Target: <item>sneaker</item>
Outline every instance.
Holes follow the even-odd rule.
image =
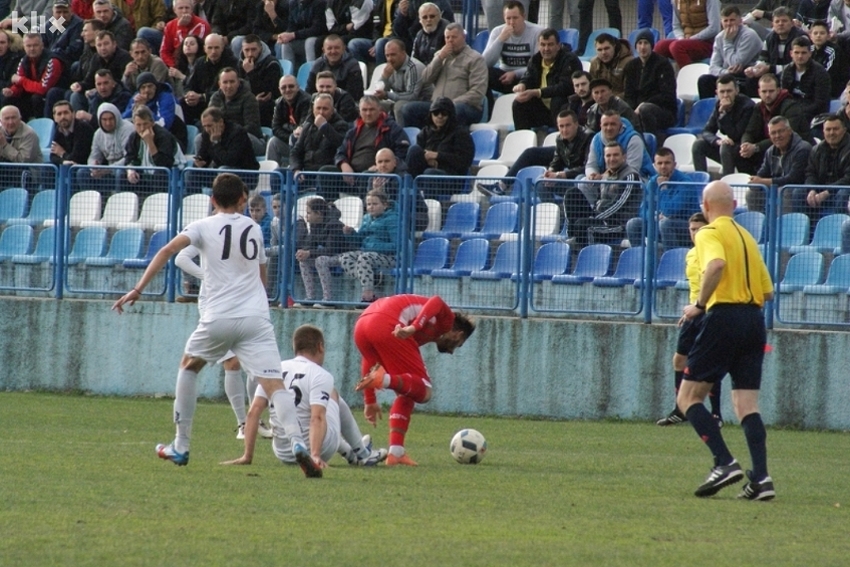
[[[333,307],[331,306],[326,304],[318,303],[314,303],[312,306],[313,309],[330,309]]]
[[[500,182],[496,182],[488,184],[479,182],[477,185],[477,189],[482,193],[489,196],[500,196],[506,194]]]
[[[183,295],[179,296],[174,300],[178,303],[197,303],[199,299],[195,296],[181,296]]]
[[[678,410],[678,408],[673,409],[667,416],[657,421],[655,425],[662,426],[666,426],[679,424],[687,421],[687,417]]]
[[[751,481],[745,484],[741,493],[737,497],[742,499],[746,499],[756,501],[760,500],[765,501],[773,499],[775,496],[774,483],[769,475],[759,482],[752,481],[752,471],[747,471],[747,476]]]
[[[237,427],[236,439],[239,440],[244,440],[245,438],[245,424],[243,423]]]
[[[386,457],[386,466],[406,465],[407,466],[418,466],[418,464],[414,461],[406,454],[402,455],[401,457],[397,457],[391,454]]]
[[[712,469],[705,482],[694,492],[697,497],[707,497],[715,494],[725,487],[739,481],[743,478],[744,473],[737,461],[733,460],[729,465],[723,466],[716,466]]]
[[[356,464],[359,466],[375,466],[384,461],[388,458],[388,452],[386,448],[382,448],[375,450],[371,450],[369,457],[362,459],[358,459]]]
[[[383,380],[386,372],[380,364],[375,364],[368,374],[359,381],[355,388],[356,391],[360,391],[364,389],[383,389]]]
[[[258,435],[263,438],[268,439],[273,438],[273,431],[264,421],[260,421],[258,428]]]
[[[323,475],[321,468],[317,467],[308,450],[302,445],[299,443],[294,445],[293,450],[296,461],[304,473],[309,478],[321,478]]]
[[[189,451],[182,453],[177,452],[172,444],[167,445],[161,444],[156,445],[156,451],[159,458],[173,462],[176,466],[183,466],[187,465],[189,458]]]

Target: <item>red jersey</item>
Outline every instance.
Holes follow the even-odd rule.
[[[413,325],[418,331],[411,337],[421,346],[434,341],[447,332],[452,330],[455,316],[450,307],[438,296],[428,297],[410,294],[401,294],[380,299],[371,304],[361,316],[374,315],[388,316],[396,320],[403,326]]]

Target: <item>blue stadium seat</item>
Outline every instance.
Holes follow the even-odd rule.
[[[278,60],[282,70],[282,75],[291,75],[293,72],[293,66],[292,62],[286,59],[280,58]]]
[[[472,271],[484,269],[488,261],[490,244],[486,239],[474,239],[462,242],[458,247],[452,268],[434,269],[430,275],[436,278],[458,278],[470,275]]]
[[[657,149],[657,139],[655,135],[651,133],[643,133],[643,137],[646,148],[649,155],[654,157],[655,153]]]
[[[564,241],[568,239],[568,220],[564,219],[561,229],[557,234],[546,235],[539,238],[540,242],[545,244],[546,243]]]
[[[510,278],[518,273],[520,268],[520,241],[508,241],[500,244],[496,252],[493,264],[489,269],[481,270],[473,270],[470,275],[471,279],[486,280],[504,279]]]
[[[11,219],[22,219],[25,213],[28,199],[28,194],[26,190],[22,188],[9,188],[0,192],[0,224],[5,224]]]
[[[797,246],[791,246],[788,251],[792,254],[796,254],[807,251],[815,251],[823,253],[834,253],[841,245],[841,227],[845,221],[850,221],[850,216],[843,214],[834,214],[823,217],[817,224],[811,243],[807,245]]]
[[[298,84],[302,90],[307,90],[307,83],[313,64],[312,62],[305,62],[299,67],[296,78]]]
[[[467,240],[475,238],[498,239],[503,233],[513,233],[517,231],[519,207],[517,203],[513,202],[504,202],[493,205],[488,210],[483,225],[479,231],[471,231],[462,233],[459,237],[463,240]]]
[[[538,179],[543,176],[546,171],[546,166],[528,166],[518,171],[514,185],[517,189],[511,191],[510,195],[495,195],[490,198],[491,205],[506,202],[519,202],[522,194],[521,189],[529,179],[533,183]],[[536,202],[540,200],[535,197]]]
[[[610,269],[612,253],[612,248],[606,244],[594,244],[584,248],[579,252],[575,268],[572,274],[556,275],[552,277],[552,283],[556,284],[579,285],[593,281],[594,278],[607,275]]]
[[[747,212],[737,214],[734,218],[736,222],[747,230],[753,237],[758,244],[764,241],[764,228],[765,216],[763,213],[756,211],[749,211]]]
[[[569,245],[564,242],[549,242],[541,246],[536,253],[532,268],[532,277],[533,281],[538,282],[546,280],[551,280],[553,276],[566,274],[569,271],[571,258]]]
[[[124,268],[131,269],[145,269],[159,250],[168,242],[168,235],[166,231],[158,231],[153,233],[149,242],[147,252],[143,258],[133,258],[124,260],[123,263]]]
[[[842,107],[842,101],[839,99],[833,99],[830,101],[829,112],[832,113],[837,113]]]
[[[675,287],[678,282],[687,280],[685,269],[685,259],[689,248],[674,248],[664,252],[657,267],[655,277],[655,283],[657,288]]]
[[[102,227],[87,227],[79,232],[74,241],[72,249],[67,259],[66,264],[71,265],[79,264],[87,261],[87,259],[99,257],[104,254],[106,246],[106,229]]]
[[[483,30],[478,33],[475,37],[472,43],[471,47],[477,52],[482,54],[486,46],[489,39],[490,30]]]
[[[602,28],[596,29],[589,36],[583,53],[579,55],[581,60],[589,60],[596,55],[595,46],[596,37],[604,33],[610,34],[614,37],[619,39],[621,34],[619,30],[615,28]]]
[[[128,228],[117,231],[113,236],[106,255],[86,258],[85,264],[95,266],[110,266],[121,264],[128,259],[137,259],[141,254],[144,237],[144,231],[138,228]]]
[[[32,254],[24,254],[14,255],[10,260],[16,264],[37,264],[50,261],[52,262],[54,257],[55,235],[55,227],[50,227],[41,231],[38,238],[35,249]]]
[[[271,128],[272,127],[262,126],[261,129],[264,139],[267,141],[273,137],[273,132]]]
[[[485,159],[494,159],[497,155],[499,135],[498,131],[491,129],[482,129],[471,132],[471,136],[474,144],[475,152],[473,160],[473,164],[478,164],[479,161]]]
[[[408,127],[404,127],[403,129],[406,134],[411,145],[416,144],[418,134],[419,134],[421,128],[415,127],[410,126]]]
[[[187,131],[187,147],[186,154],[193,155],[195,154],[197,150],[195,146],[195,139],[199,132],[198,128],[194,125],[188,124],[186,125]]]
[[[414,275],[425,275],[430,274],[433,270],[444,268],[448,262],[449,244],[449,240],[445,238],[434,238],[422,241],[417,248],[412,265]]]
[[[12,259],[14,255],[28,254],[32,246],[33,236],[33,228],[27,225],[16,225],[5,228],[0,235],[0,262],[5,262]]]
[[[55,189],[49,189],[36,193],[31,204],[29,212],[27,216],[22,218],[11,218],[7,220],[7,224],[26,224],[34,227],[41,224],[48,219],[53,219],[55,216]]]
[[[27,123],[37,134],[45,163],[49,163],[50,149],[53,139],[55,123],[51,118],[33,118]]]
[[[783,279],[779,282],[777,286],[780,293],[790,293],[796,291],[802,291],[806,285],[820,284],[823,278],[824,262],[824,256],[818,252],[810,251],[805,251],[792,256],[788,262]]]
[[[695,101],[691,109],[686,125],[674,127],[670,128],[666,131],[668,135],[686,133],[697,135],[701,133],[714,109],[716,98],[712,97]]]
[[[810,221],[808,216],[803,213],[788,213],[781,216],[779,221],[780,239],[780,247],[784,250],[794,246],[807,245],[810,232]]]
[[[451,205],[446,215],[445,221],[442,229],[438,231],[425,231],[422,238],[426,239],[439,237],[448,238],[458,238],[461,234],[471,232],[476,230],[478,225],[480,206],[477,202],[460,202]]]
[[[822,284],[810,284],[803,287],[803,294],[822,295],[833,295],[850,291],[850,255],[842,255],[834,258],[830,266],[825,282]]]
[[[685,126],[686,112],[685,104],[683,99],[677,97],[677,126]]]
[[[558,30],[559,40],[560,44],[566,44],[570,45],[572,51],[576,54],[579,44],[579,30],[574,28],[567,28]]]
[[[592,282],[593,286],[608,287],[624,287],[627,285],[633,285],[636,280],[640,280],[643,276],[644,263],[644,247],[633,247],[623,251],[618,261],[614,274],[611,276],[602,276],[594,278]]]
[[[686,172],[686,175],[694,182],[708,184],[711,180],[709,172],[693,171],[695,172]]]

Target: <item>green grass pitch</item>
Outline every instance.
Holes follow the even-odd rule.
[[[196,413],[191,461],[183,468],[155,458],[154,444],[172,440],[171,400],[109,398],[35,393],[0,393],[0,564],[4,566],[225,566],[306,565],[339,566],[668,566],[845,566],[850,558],[848,465],[850,434],[769,429],[768,442],[770,469],[776,484],[777,500],[765,503],[738,501],[739,484],[707,500],[691,496],[710,469],[711,457],[688,425],[665,428],[634,422],[561,422],[414,414],[408,440],[409,454],[421,464],[418,468],[351,468],[337,456],[322,480],[307,480],[297,468],[278,464],[264,440],[251,467],[222,467],[218,462],[241,455],[241,443],[235,439],[233,414],[224,402],[201,402]],[[480,465],[458,466],[447,451],[452,434],[463,427],[478,428],[488,439],[488,453]],[[728,425],[723,431],[735,456],[745,465],[750,461],[740,428]],[[386,421],[372,432],[377,445],[386,445]]]

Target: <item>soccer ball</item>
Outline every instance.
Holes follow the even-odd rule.
[[[485,438],[479,431],[472,429],[464,429],[457,432],[453,437],[450,444],[450,451],[452,456],[458,463],[465,464],[478,464],[483,458],[487,449],[487,444]]]

